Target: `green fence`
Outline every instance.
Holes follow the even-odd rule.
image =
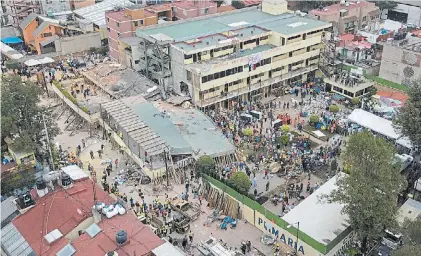
[[[292,226],[289,228],[286,227],[290,224],[286,222],[281,218],[275,214],[268,210],[257,202],[237,192],[233,189],[225,184],[207,175],[202,176],[213,185],[245,205],[258,212],[265,216],[268,219],[273,221],[276,225],[292,234],[297,234],[297,229]],[[326,246],[312,238],[303,232],[298,230],[299,239],[307,244],[316,250],[324,254],[328,252],[328,247],[330,251],[336,244]],[[338,243],[339,241],[335,242]]]

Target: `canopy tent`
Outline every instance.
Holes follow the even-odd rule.
[[[392,125],[392,121],[382,118],[364,110],[360,109],[356,109],[348,116],[348,120],[361,126],[394,140],[398,139],[400,136],[395,130]]]
[[[43,58],[38,60],[34,59],[31,59],[24,62],[25,65],[31,67],[33,66],[47,64],[55,62],[53,61],[55,60],[49,57],[45,57]]]
[[[14,44],[23,43],[23,40],[21,38],[17,37],[9,37],[1,39],[2,42],[6,44]]]
[[[24,56],[6,44],[2,42],[0,42],[0,49],[2,54],[3,54],[7,57],[13,60],[17,60],[23,57]]]
[[[412,149],[412,144],[409,138],[407,137],[402,137],[396,140],[396,144],[400,145],[408,149]]]

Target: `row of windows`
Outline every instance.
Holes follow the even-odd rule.
[[[276,68],[271,71],[273,72],[277,72],[282,70],[286,68],[283,66],[280,67]]]
[[[310,35],[318,33],[323,31],[323,29],[319,29],[321,30],[310,31],[312,32],[307,33],[307,35]]]
[[[298,36],[293,36],[288,38],[288,40],[293,40],[301,37],[301,35],[296,35]]]
[[[142,25],[144,24],[144,20],[139,20],[137,21],[133,21],[133,25],[135,26],[139,26],[139,24]],[[120,27],[120,24],[117,20],[116,22],[116,26],[119,27]],[[108,17],[106,18],[107,22],[110,22],[110,20]]]
[[[239,66],[234,68],[233,68],[223,71],[219,72],[206,76],[202,77],[202,83],[207,83],[205,82],[211,81],[215,79],[222,78],[226,76],[229,76],[238,73],[243,72],[243,66]]]

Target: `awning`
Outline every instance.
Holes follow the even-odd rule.
[[[26,61],[25,60],[24,64],[29,67],[30,67],[42,64],[38,61],[39,60],[31,59]]]
[[[40,45],[44,47],[45,46],[55,41],[59,38],[57,35],[55,35],[50,38],[44,41],[40,42]]]
[[[24,41],[20,38],[18,37],[9,37],[1,39],[2,42],[6,44],[14,44],[21,43]]]

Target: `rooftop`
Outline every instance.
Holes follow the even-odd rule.
[[[375,4],[364,1],[356,1],[352,2],[349,2],[349,5],[347,6],[344,4],[337,3],[337,4],[330,5],[326,7],[323,9],[314,9],[310,11],[311,14],[320,15],[327,15],[332,14],[344,9],[353,9],[362,7],[375,6]]]
[[[375,115],[371,113],[361,109],[354,109],[352,113],[347,117],[351,122],[359,124],[361,126],[383,135],[387,137],[395,140],[399,138],[400,136],[395,130],[392,124],[392,121],[386,119]]]
[[[108,17],[116,20],[121,22],[126,21],[130,21],[134,18],[132,18],[126,14],[128,13],[123,10],[118,10],[120,11],[109,11],[105,13],[106,17]],[[157,15],[152,12],[151,12],[146,9],[144,9],[144,13],[143,17],[150,17],[155,16]],[[140,17],[136,19],[141,19]]]
[[[421,216],[421,202],[416,201],[410,198],[399,208],[397,219],[398,223],[403,224],[407,218],[409,221],[413,221],[417,218]]]
[[[150,95],[147,91],[156,86],[152,81],[132,70],[125,67],[120,64],[108,62],[109,63],[105,63],[99,64],[88,70],[83,73],[86,77],[94,83],[99,86],[109,94],[117,98],[134,96],[135,95],[141,95],[146,97]]]
[[[217,8],[217,12],[220,13],[232,11],[236,10],[236,8],[231,5],[223,5],[225,6],[221,6]]]
[[[164,243],[164,241],[154,234],[151,229],[138,220],[131,210],[124,215],[119,215],[108,219],[103,217],[102,221],[97,224],[101,230],[98,234],[93,237],[90,236],[87,232],[78,237],[72,244],[76,252],[73,256],[81,256],[104,255],[109,251],[116,251],[118,255],[125,256],[130,256],[134,255],[138,256],[149,255],[150,252]],[[116,233],[121,230],[125,230],[128,236],[127,239],[129,243],[123,246],[118,246],[115,240]]]
[[[18,208],[15,202],[13,201],[17,198],[13,197],[8,197],[8,198],[1,202],[1,222],[3,225],[3,222],[11,216],[15,214],[18,210]]]
[[[160,137],[161,137],[170,148],[171,150],[171,154],[192,154],[193,152],[190,146],[181,135],[180,132],[172,122],[168,115],[160,111],[156,108],[149,102],[145,101],[141,102],[135,102],[130,98],[122,100],[129,108],[133,110],[140,119],[148,126]]]
[[[328,203],[320,200],[320,197],[324,195],[329,195],[333,190],[337,189],[336,181],[345,174],[339,174],[333,177],[320,187],[316,191],[295,207],[282,218],[290,224],[300,222],[300,230],[317,241],[325,245],[327,245],[343,232],[350,226],[348,216],[341,213],[344,205],[336,203]]]
[[[2,249],[4,249],[9,255],[18,256],[16,255],[23,256],[35,256],[35,254],[33,250],[28,243],[23,237],[22,235],[12,223],[10,223],[1,229],[1,239]]]
[[[161,112],[165,111],[173,125],[176,127],[184,139],[191,147],[194,151],[195,155],[198,156],[206,154],[214,157],[229,154],[234,152],[235,148],[226,138],[222,133],[206,115],[194,108],[187,108],[177,107],[171,104],[164,102],[154,102],[154,106]]]
[[[112,10],[117,7],[119,7],[130,6],[134,4],[130,1],[112,0],[104,0],[103,2],[97,3],[93,5],[81,8],[74,11],[75,14],[86,19],[99,26],[104,26],[106,25],[105,14],[106,11]]]
[[[65,190],[61,187],[56,187],[56,190],[51,192],[45,196],[36,200],[36,205],[12,221],[16,227],[37,255],[54,255],[68,242],[63,238],[52,244],[48,244],[44,238],[45,235],[56,229],[58,229],[64,236],[73,230],[78,224],[92,215],[91,209],[94,204],[93,182],[90,179],[73,183],[73,187]],[[96,190],[96,200],[106,203],[110,203],[114,201],[108,194],[98,187]]]
[[[155,36],[164,35],[170,38],[175,42],[180,42],[229,31],[234,31],[240,29],[252,29],[249,27],[257,26],[261,29],[278,32],[283,35],[290,35],[324,26],[329,26],[330,24],[322,21],[312,20],[287,13],[279,15],[272,15],[261,11],[255,8],[251,8],[238,11],[228,12],[218,15],[208,16],[204,19],[176,22],[164,25],[160,25],[149,28],[137,28],[136,35],[140,37],[145,36]]]

